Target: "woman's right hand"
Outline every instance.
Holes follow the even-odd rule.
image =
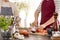
[[[38,20],[36,20],[33,22],[36,27],[38,27]]]

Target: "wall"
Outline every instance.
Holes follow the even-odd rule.
[[[55,1],[56,11],[58,14],[58,19],[60,22],[60,0],[53,0]]]

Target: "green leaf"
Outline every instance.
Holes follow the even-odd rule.
[[[8,19],[3,16],[4,17],[0,17],[0,28],[4,30],[7,30],[11,24],[12,22],[12,18],[10,16]]]

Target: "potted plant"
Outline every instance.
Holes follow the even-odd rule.
[[[8,29],[12,22],[12,17],[7,18],[4,16],[0,16],[0,29],[4,30],[4,31],[8,30]]]
[[[9,29],[9,27],[12,23],[12,17],[8,17],[7,15],[7,17],[3,16],[0,16],[0,31],[2,29],[4,32],[1,31],[2,34],[0,35],[4,38],[2,39],[5,40],[5,38],[9,39],[11,37],[10,33],[11,32],[5,31]]]

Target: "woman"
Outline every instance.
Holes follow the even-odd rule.
[[[55,7],[54,0],[43,0],[42,3],[38,8],[35,13],[35,21],[34,22],[37,27],[38,19],[38,17],[41,10],[41,20],[40,25],[41,29],[45,29],[50,28],[50,27],[54,22],[54,18],[53,14],[55,11]]]
[[[0,4],[0,15],[10,16],[14,15],[12,16],[17,16],[18,14],[16,5],[10,2],[8,1],[10,0],[2,0],[2,2]]]
[[[7,16],[7,17],[12,16],[17,17],[18,15],[18,13],[16,5],[10,2],[8,1],[10,0],[2,0],[2,2],[0,4],[0,15]],[[13,26],[9,27],[13,30],[10,30],[12,33],[16,31],[12,29],[14,29],[14,27]]]

